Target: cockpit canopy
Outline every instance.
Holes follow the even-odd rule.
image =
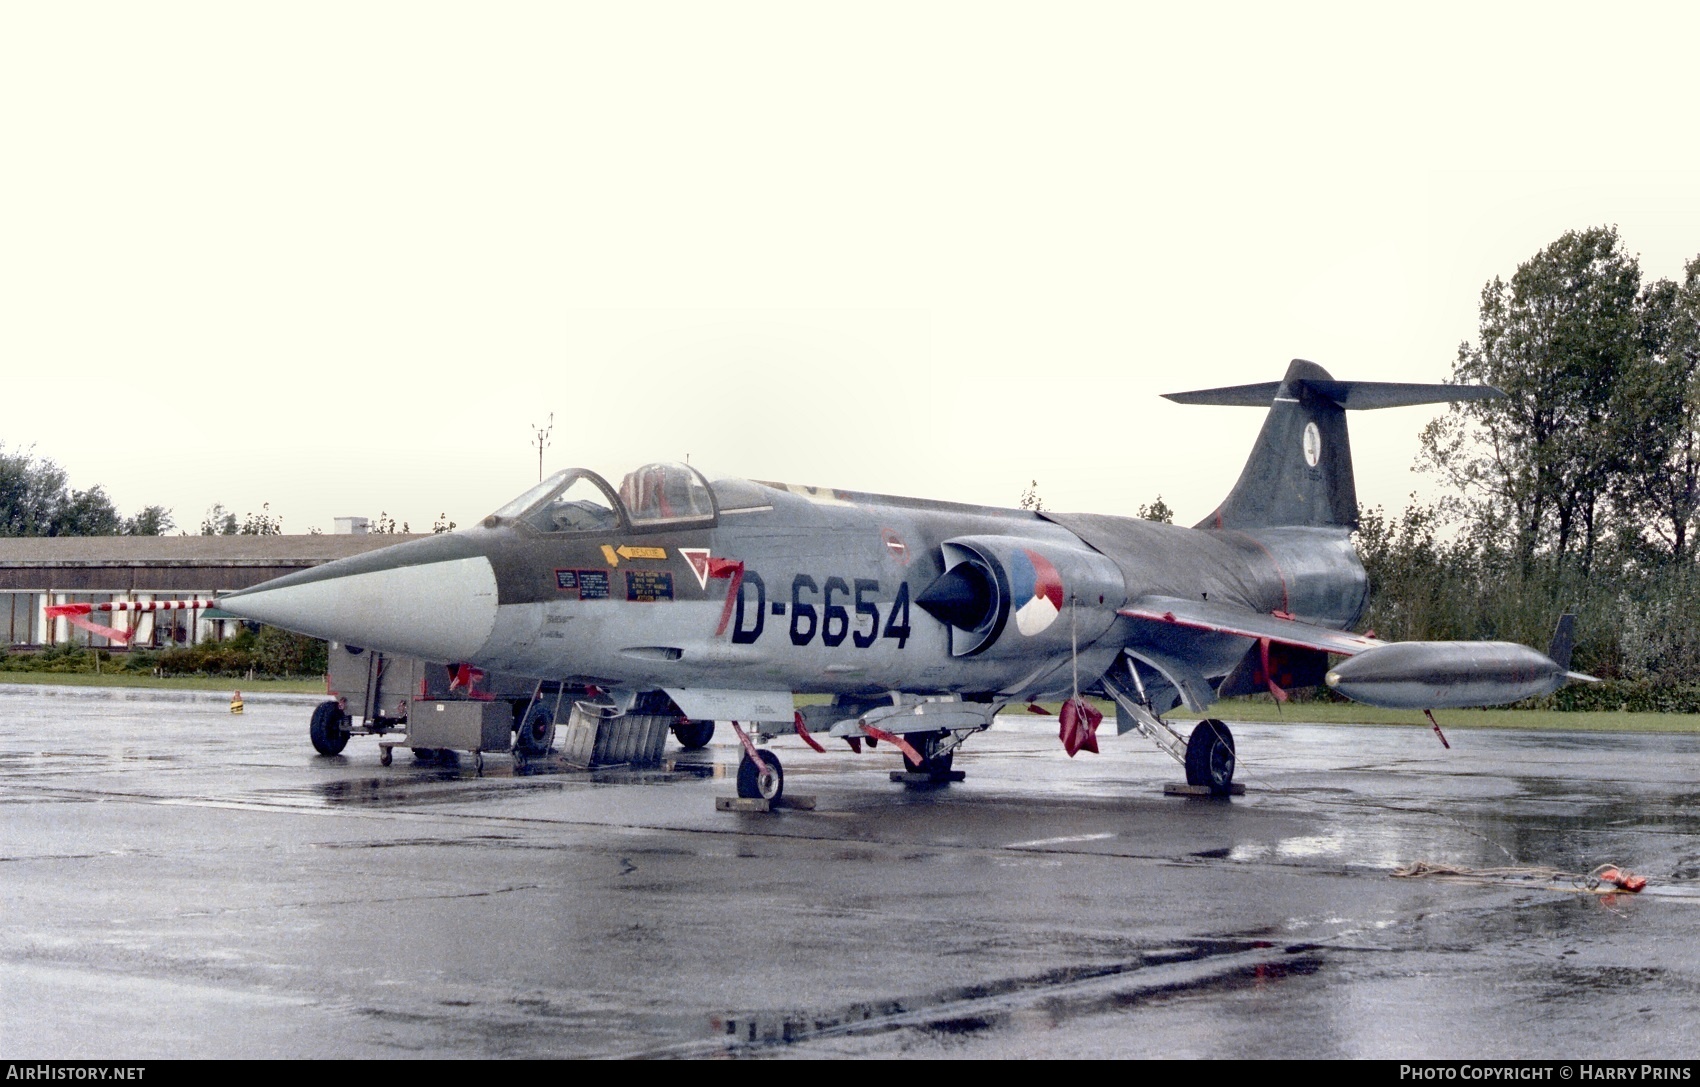
[[[519,520],[544,533],[606,532],[622,529],[715,524],[717,514],[714,499],[706,480],[695,469],[679,463],[659,462],[642,466],[625,476],[617,493],[600,475],[586,469],[570,469],[555,474],[494,512],[486,521],[486,525]]]
[[[619,490],[619,497],[633,525],[687,521],[712,520],[716,513],[714,499],[706,480],[690,466],[669,462],[657,462],[642,466],[624,477]]]

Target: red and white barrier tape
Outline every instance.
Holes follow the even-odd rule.
[[[120,644],[128,644],[133,632],[91,622],[87,617],[94,612],[137,612],[205,610],[216,606],[216,601],[195,599],[183,601],[129,601],[83,602],[48,606],[44,612],[48,619],[64,618],[74,626],[96,635],[105,637]]]

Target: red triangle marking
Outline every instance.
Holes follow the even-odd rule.
[[[706,590],[706,583],[709,573],[710,549],[704,548],[678,548],[679,553],[686,559],[698,579],[700,587]]]

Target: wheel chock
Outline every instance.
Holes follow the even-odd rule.
[[[966,775],[965,771],[952,770],[941,774],[918,772],[890,771],[890,780],[894,783],[910,785],[929,785],[963,781]]]
[[[787,794],[774,801],[758,798],[726,797],[716,797],[715,806],[717,811],[726,811],[764,813],[784,809],[811,811],[816,809],[816,797],[812,795],[793,795]]]
[[[1164,795],[1169,796],[1199,798],[1209,798],[1216,795],[1210,786],[1206,786],[1177,783],[1169,783],[1164,785]],[[1227,796],[1243,796],[1245,792],[1245,784],[1235,782],[1229,784]]]

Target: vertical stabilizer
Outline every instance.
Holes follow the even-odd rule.
[[[1569,671],[1574,644],[1574,630],[1576,615],[1572,612],[1568,611],[1561,615],[1557,623],[1548,656],[1561,670]]]
[[[1267,390],[1268,415],[1237,483],[1222,504],[1197,528],[1249,528],[1292,525],[1356,527],[1357,501],[1344,408],[1316,388],[1311,382],[1335,384],[1327,371],[1312,362],[1294,359],[1279,385],[1245,387],[1246,392]],[[1176,398],[1209,394],[1178,394]]]
[[[1487,386],[1338,381],[1316,363],[1294,358],[1281,382],[1167,394],[1166,399],[1185,404],[1269,407],[1269,413],[1239,480],[1219,508],[1196,527],[1241,529],[1278,526],[1357,527],[1357,502],[1345,411],[1502,397],[1500,390]]]

